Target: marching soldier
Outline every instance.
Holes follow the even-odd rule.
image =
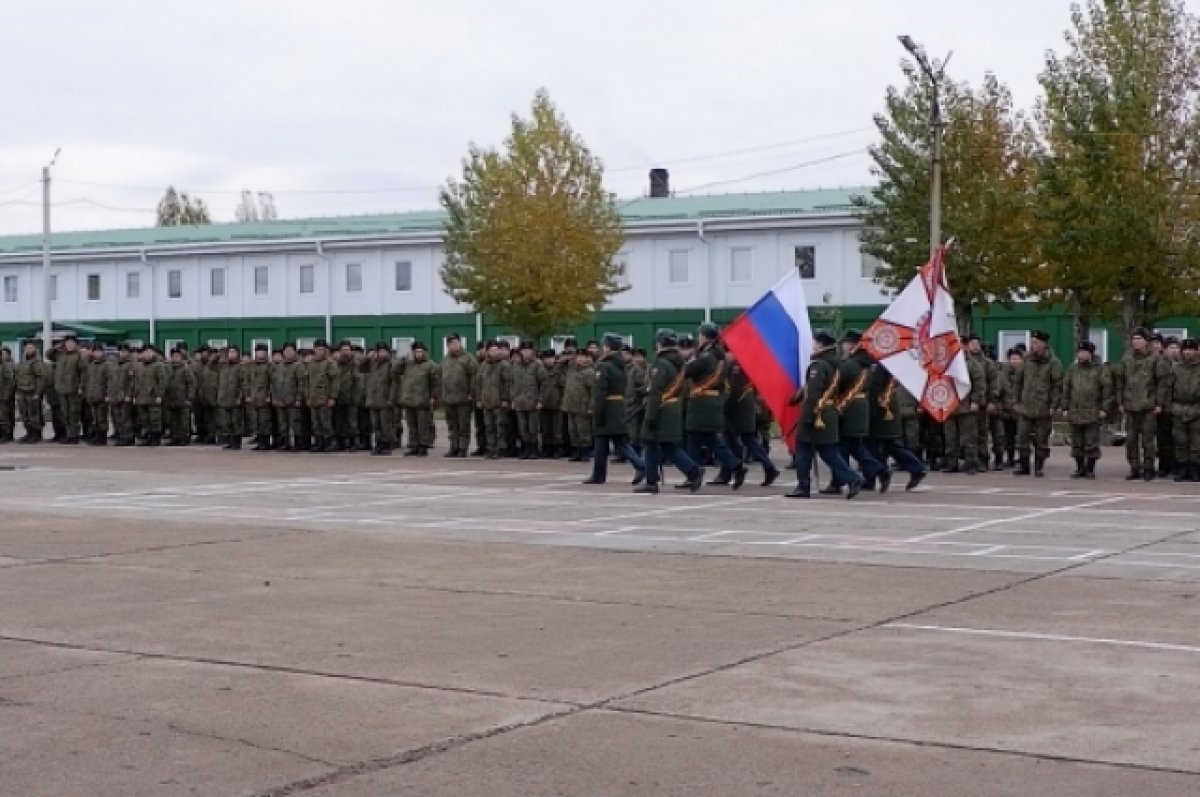
[[[560,444],[559,436],[562,424],[562,408],[563,374],[557,366],[557,357],[552,348],[541,351],[541,360],[545,375],[539,401],[541,407],[538,423],[541,434],[541,454],[542,458],[558,459],[560,455]]]
[[[729,395],[726,404],[727,427],[749,459],[762,465],[764,472],[763,487],[769,487],[778,479],[780,472],[762,446],[758,434],[758,396],[747,374],[731,352],[726,352],[726,361],[729,367]],[[729,485],[732,473],[723,468],[717,478],[709,483],[716,485]]]
[[[901,413],[903,388],[891,373],[879,363],[870,365],[870,376],[868,382],[868,403],[870,414],[870,444],[873,456],[880,462],[886,464],[889,458],[894,459],[900,469],[906,471],[911,476],[905,490],[912,491],[928,476],[926,468],[904,439]],[[890,486],[890,476],[879,481],[879,491],[884,494]],[[864,480],[864,489],[873,490],[876,484],[869,479]]]
[[[1200,341],[1189,337],[1182,342],[1180,360],[1173,363],[1173,377],[1171,381],[1171,394],[1169,404],[1173,420],[1176,470],[1173,481],[1200,481]]]
[[[645,349],[631,349],[630,359],[627,365],[627,383],[625,397],[625,412],[631,445],[635,450],[640,452],[642,448],[642,431],[648,382]]]
[[[197,388],[195,374],[180,348],[176,348],[170,354],[170,363],[167,369],[167,377],[164,400],[169,418],[168,424],[172,438],[167,442],[167,446],[187,446],[191,439],[191,415]]]
[[[574,368],[567,370],[564,390],[563,407],[568,419],[567,441],[572,451],[570,462],[583,462],[593,446],[592,412],[595,375],[593,359],[587,348],[576,351]]]
[[[401,380],[401,404],[404,408],[405,424],[408,428],[408,447],[404,456],[426,456],[428,451],[435,444],[435,430],[433,420],[433,409],[438,402],[439,394],[440,373],[437,365],[428,359],[427,349],[424,343],[418,341],[413,344],[410,359],[405,363]]]
[[[1106,366],[1095,361],[1095,345],[1085,339],[1078,344],[1077,357],[1066,373],[1063,386],[1063,412],[1070,425],[1072,455],[1077,467],[1070,477],[1095,479],[1095,466],[1101,455],[1100,442],[1101,426],[1107,416],[1107,408],[1111,400],[1112,389],[1110,375]]]
[[[83,372],[83,398],[90,409],[89,413],[91,420],[86,442],[90,445],[101,446],[107,445],[109,427],[106,388],[108,370],[103,345],[95,344],[91,350],[89,360]]]
[[[1156,476],[1155,470],[1157,435],[1157,419],[1170,394],[1170,366],[1150,349],[1150,335],[1146,329],[1136,329],[1131,338],[1131,347],[1115,370],[1118,410],[1125,415],[1127,436],[1126,453],[1130,468],[1127,480],[1143,479],[1151,482]]]
[[[894,392],[901,432],[899,439],[919,461],[921,449],[920,408],[918,402],[908,390],[898,382],[894,382]]]
[[[1032,332],[1030,351],[1017,375],[1015,390],[1015,410],[1018,416],[1018,443],[1020,458],[1014,475],[1025,476],[1030,474],[1030,451],[1034,453],[1034,476],[1044,477],[1044,464],[1050,455],[1049,440],[1052,429],[1052,418],[1061,407],[1064,373],[1061,363],[1048,347],[1049,335],[1042,330]]]
[[[485,359],[479,370],[477,377],[478,386],[475,392],[478,408],[483,411],[486,457],[493,460],[498,459],[502,448],[505,444],[507,433],[508,409],[510,405],[511,387],[510,363],[503,350],[496,341],[488,341],[485,350]]]
[[[396,381],[401,378],[402,368],[401,364],[394,362],[389,346],[383,342],[378,342],[375,347],[375,356],[369,359],[365,388],[365,405],[371,412],[371,427],[374,432],[374,440],[373,455],[390,456],[395,446],[395,441],[392,435],[395,429],[393,402]]]
[[[516,417],[518,436],[521,448],[519,458],[524,459],[538,459],[540,400],[547,376],[541,363],[535,356],[534,342],[526,340],[521,342],[518,355],[514,360],[512,372],[512,407]]]
[[[710,452],[718,464],[732,475],[731,486],[733,490],[741,489],[747,474],[746,466],[734,457],[724,438],[725,420],[724,406],[728,394],[727,383],[728,374],[724,348],[719,341],[719,330],[715,324],[705,323],[699,327],[699,341],[694,358],[685,365],[685,374],[690,383],[684,421],[690,456],[697,461],[702,461],[703,451]]]
[[[839,434],[844,453],[858,463],[865,484],[873,484],[879,479],[882,491],[886,491],[890,483],[891,474],[887,466],[871,455],[866,444],[870,429],[870,409],[868,403],[868,383],[872,361],[871,354],[861,347],[861,332],[850,330],[845,333],[841,342],[843,356],[838,364],[839,374],[839,386],[836,407],[840,415]],[[830,494],[840,494],[842,483],[835,480],[822,492]]]
[[[0,444],[13,442],[15,426],[16,402],[16,368],[13,362],[11,350],[7,347],[2,347],[0,351]]]
[[[105,379],[105,394],[112,420],[116,439],[114,445],[120,447],[134,446],[137,430],[132,403],[136,384],[137,364],[128,345],[123,344],[118,347],[117,361],[107,364]]]
[[[141,430],[142,438],[140,445],[156,447],[161,444],[163,420],[162,412],[167,384],[167,376],[163,364],[158,361],[154,348],[149,346],[142,349],[142,363],[135,376],[134,393],[134,404],[137,415],[137,422]]]
[[[241,450],[245,425],[244,418],[245,407],[241,356],[237,346],[230,346],[225,351],[225,358],[218,371],[217,397],[216,402],[219,414],[219,433],[225,442],[223,448],[227,450]]]
[[[615,335],[604,335],[601,358],[596,367],[592,409],[593,429],[592,474],[583,484],[597,485],[606,483],[609,447],[633,465],[636,473],[634,484],[639,484],[645,479],[645,464],[637,453],[633,451],[628,441],[624,413],[624,402],[626,382],[625,364],[621,356],[622,339]]]
[[[21,439],[20,443],[33,444],[42,442],[43,438],[44,393],[47,382],[47,367],[35,345],[30,342],[25,344],[22,362],[17,366],[15,374],[17,404],[26,433]]]
[[[833,483],[848,485],[847,499],[855,499],[864,485],[863,479],[851,469],[844,457],[840,446],[839,415],[836,404],[839,385],[839,372],[836,348],[837,340],[825,330],[816,330],[813,336],[813,353],[806,373],[804,387],[790,400],[793,405],[801,405],[801,414],[795,430],[796,438],[794,461],[798,484],[786,497],[806,500],[811,497],[811,480],[814,457],[819,456],[830,469]],[[785,437],[791,430],[784,430]]]
[[[445,456],[453,458],[467,457],[471,441],[471,425],[475,402],[475,386],[479,369],[479,360],[464,350],[459,333],[453,333],[447,337],[447,353],[440,366],[441,401],[447,425],[449,448]]]
[[[656,358],[648,372],[642,437],[645,444],[645,483],[633,491],[640,494],[658,494],[662,463],[671,461],[685,476],[687,489],[694,493],[701,489],[705,472],[690,457],[683,446],[684,435],[682,410],[680,396],[685,378],[684,370],[685,364],[678,350],[678,337],[672,329],[662,329],[656,335]]]

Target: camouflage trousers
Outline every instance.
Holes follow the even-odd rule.
[[[1101,424],[1097,423],[1090,424],[1071,424],[1070,428],[1071,446],[1071,454],[1073,458],[1096,459],[1101,458]]]
[[[286,443],[293,443],[295,439],[303,436],[300,427],[300,409],[294,406],[274,406],[273,411],[275,432]]]
[[[157,404],[148,404],[146,405],[137,405],[136,410],[137,423],[143,435],[158,435],[162,433],[162,423],[163,417],[162,406]]]
[[[370,408],[370,425],[374,432],[374,441],[376,448],[386,447],[390,448],[395,446],[395,440],[394,436],[395,426],[394,409],[389,406]]]
[[[1186,419],[1179,417],[1174,417],[1172,427],[1175,458],[1175,467],[1181,467],[1187,465],[1200,465],[1200,419]]]
[[[411,449],[432,447],[435,442],[435,431],[432,408],[427,407],[406,407],[404,411],[406,425],[408,429],[408,447]]]
[[[273,407],[268,404],[256,404],[246,407],[246,430],[249,435],[256,436],[269,436],[273,433],[274,418]]]
[[[190,442],[191,430],[192,408],[186,405],[172,405],[166,409],[166,427],[169,428],[172,441],[178,444],[186,444]]]
[[[0,398],[0,435],[10,435],[15,427],[15,417],[16,413],[15,396]]]
[[[920,423],[917,416],[901,418],[901,438],[908,449],[919,454],[922,448],[921,444]]]
[[[81,397],[77,395],[60,395],[59,399],[63,420],[65,434],[69,438],[76,438],[80,437],[82,404]]]
[[[979,441],[979,418],[977,413],[967,412],[947,419],[944,425],[945,449],[946,456],[949,461],[954,462],[960,459],[968,465],[978,465]]]
[[[44,424],[43,417],[43,401],[41,396],[25,394],[17,394],[17,407],[27,432],[40,434]]]
[[[485,436],[485,449],[490,454],[498,454],[506,446],[508,418],[508,410],[499,408],[483,409]]]
[[[218,412],[218,434],[226,438],[243,436],[245,431],[244,412],[244,406],[237,405],[230,407],[219,407]]]
[[[450,449],[465,451],[469,449],[471,441],[472,406],[468,404],[455,404],[444,407],[444,413],[447,425]]]
[[[1157,452],[1157,417],[1150,411],[1126,412],[1126,452],[1127,460],[1133,470],[1154,469]]]
[[[1046,460],[1050,454],[1049,440],[1052,430],[1052,419],[1048,417],[1042,418],[1034,418],[1022,417],[1018,419],[1017,448],[1021,458],[1028,458],[1032,449],[1034,456]]]
[[[538,443],[539,429],[539,413],[535,410],[515,412],[517,424],[518,437],[525,448],[536,448]]]
[[[335,429],[333,421],[333,407],[325,406],[312,406],[310,409],[310,417],[313,437],[326,438],[332,438],[335,433]]]
[[[108,410],[109,406],[104,400],[97,402],[89,402],[90,406],[90,416],[91,420],[89,428],[89,437],[98,438],[107,438],[109,431],[109,414]]]
[[[590,448],[592,444],[592,419],[590,415],[582,413],[568,413],[568,437],[569,445],[574,448]]]
[[[476,448],[481,451],[487,451],[487,444],[485,422],[485,411],[477,406],[473,411],[473,419],[475,430]]]
[[[562,412],[557,409],[544,409],[540,411],[539,424],[542,446],[547,452],[555,451],[561,444],[561,438],[560,434],[562,423]]]
[[[198,402],[193,405],[194,426],[196,434],[199,438],[204,439],[208,438],[216,434],[216,408],[210,404]]]
[[[334,434],[338,437],[356,437],[358,433],[358,406],[354,404],[337,404],[333,409],[333,416]]]
[[[131,441],[137,436],[137,430],[134,421],[134,409],[132,404],[128,402],[114,402],[109,406],[116,436],[121,441]]]

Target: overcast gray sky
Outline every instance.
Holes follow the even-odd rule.
[[[5,109],[0,151],[0,234],[40,230],[39,170],[59,145],[64,150],[54,171],[56,230],[152,225],[153,208],[168,182],[205,198],[216,220],[231,220],[239,189],[271,190],[282,216],[336,215],[436,207],[436,186],[456,170],[469,141],[496,145],[506,133],[509,112],[526,109],[537,87],[543,86],[607,166],[610,188],[624,197],[642,194],[650,166],[668,167],[675,190],[716,193],[863,184],[868,180],[872,114],[880,109],[886,86],[899,78],[897,34],[909,33],[937,56],[953,49],[952,76],[976,82],[989,69],[1012,87],[1020,105],[1032,105],[1046,48],[1061,48],[1070,0],[394,0],[5,0],[0,39],[0,106]]]

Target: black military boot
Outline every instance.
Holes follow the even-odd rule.
[[[1132,481],[1139,480],[1142,478],[1142,469],[1135,467],[1131,467],[1130,473],[1124,478],[1128,481]]]
[[[943,469],[945,473],[952,474],[956,474],[962,472],[957,458],[950,460],[946,460],[949,464]]]
[[[979,469],[977,465],[974,460],[967,461],[967,463],[965,468],[963,472],[967,475],[976,475],[979,473]]]
[[[1029,458],[1025,456],[1022,456],[1017,459],[1013,474],[1016,476],[1029,476],[1030,474]]]
[[[268,450],[269,446],[267,439],[264,435],[255,435],[254,440],[254,444],[251,450],[256,451],[263,451]]]
[[[1200,482],[1200,464],[1194,463],[1188,464],[1189,481],[1194,482]]]
[[[707,482],[708,486],[729,486],[731,482],[731,475],[727,474],[723,472],[719,472],[717,476]]]
[[[1177,465],[1174,470],[1173,479],[1174,482],[1178,483],[1190,481],[1190,466],[1184,465]]]
[[[797,485],[794,489],[785,495],[785,497],[795,499],[806,499],[811,498],[810,487],[807,483],[802,483]]]
[[[406,457],[412,457],[418,455],[418,447],[414,446],[410,446],[405,450],[404,455]]]
[[[152,440],[154,436],[152,433],[147,433],[144,437],[137,442],[138,447],[148,447],[152,445]]]
[[[569,462],[579,462],[583,461],[582,449],[576,447],[573,451],[572,455],[568,459]]]
[[[820,490],[819,493],[823,495],[841,495],[841,486],[831,482],[830,484]]]
[[[1075,479],[1084,478],[1087,474],[1087,466],[1083,457],[1075,457],[1074,459],[1077,465],[1077,469],[1070,475],[1070,478]]]
[[[994,460],[992,466],[992,471],[1001,471],[1005,468],[1002,454],[996,453],[994,456]]]
[[[1096,479],[1095,469],[1097,462],[1097,458],[1089,458],[1086,460],[1085,471],[1085,478],[1092,480]]]
[[[1034,472],[1034,476],[1038,478],[1044,478],[1044,464],[1047,458],[1043,457],[1035,457]]]
[[[159,447],[161,444],[163,435],[160,433],[154,433],[149,436],[149,440],[148,445],[151,447]]]
[[[1149,482],[1153,481],[1156,477],[1156,472],[1152,467],[1143,469],[1142,476],[1144,482]]]

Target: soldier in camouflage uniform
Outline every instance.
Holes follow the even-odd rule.
[[[54,370],[54,388],[56,398],[61,408],[65,436],[62,442],[66,444],[76,444],[80,442],[81,420],[82,382],[86,366],[79,350],[77,341],[72,335],[63,340],[63,349],[56,354]]]
[[[164,402],[169,418],[167,424],[172,435],[167,446],[188,446],[191,440],[191,415],[197,389],[196,375],[181,349],[177,348],[171,352],[169,364],[166,369],[167,379],[164,398]]]
[[[106,388],[107,374],[107,366],[104,347],[98,344],[91,349],[89,359],[83,371],[83,399],[90,408],[89,414],[91,421],[86,441],[90,445],[107,446],[108,428],[108,418]]]
[[[216,431],[216,398],[218,373],[215,357],[208,346],[200,346],[193,358],[193,370],[197,383],[196,399],[193,407],[193,411],[196,434],[193,442],[201,444],[210,444],[215,441]]]
[[[980,471],[987,472],[989,463],[989,451],[997,451],[992,421],[998,416],[1001,388],[1001,370],[990,347],[979,344],[979,355],[971,355],[971,344],[968,342],[968,357],[975,356],[980,357],[985,367],[986,378],[985,405],[980,409],[978,422],[979,436],[979,449],[978,458]],[[1001,459],[997,456],[994,469],[999,471]]]
[[[547,375],[540,361],[535,356],[534,342],[526,340],[521,343],[519,355],[514,361],[512,372],[512,407],[515,413],[521,450],[519,455],[521,459],[538,459],[539,419],[541,408],[541,395]]]
[[[968,396],[961,400],[954,412],[945,422],[944,429],[946,464],[944,470],[948,473],[966,472],[969,476],[979,473],[980,463],[978,459],[980,410],[986,408],[987,382],[987,372],[979,346],[979,337],[972,335],[967,338],[968,350],[966,363],[970,379],[970,390]],[[975,353],[971,354],[970,347],[974,347]]]
[[[224,450],[241,450],[245,424],[244,420],[245,404],[243,392],[242,360],[239,349],[235,346],[230,346],[225,351],[225,359],[219,363],[216,405],[219,413],[219,435],[224,441]]]
[[[295,451],[301,435],[299,424],[299,405],[300,395],[299,364],[295,347],[292,343],[286,343],[282,350],[279,364],[272,364],[270,374],[270,394],[276,437],[272,442],[273,450]]]
[[[487,342],[485,359],[479,370],[477,377],[478,384],[475,393],[479,408],[483,410],[486,442],[486,455],[488,459],[498,459],[506,438],[507,415],[510,399],[511,383],[510,364],[502,349],[495,340]]]
[[[1100,439],[1101,426],[1107,416],[1107,409],[1112,399],[1112,387],[1110,375],[1107,368],[1095,360],[1095,346],[1089,340],[1079,342],[1076,361],[1066,372],[1063,387],[1063,412],[1070,425],[1072,455],[1077,467],[1070,477],[1095,479],[1095,464],[1101,456]]]
[[[0,444],[13,442],[14,437],[16,406],[16,368],[13,362],[11,350],[3,346],[0,350]]]
[[[341,381],[338,366],[328,356],[328,343],[319,339],[314,345],[312,360],[306,368],[307,388],[305,394],[305,402],[310,410],[313,444],[310,450],[316,452],[327,452],[334,438],[333,409],[336,403]]]
[[[1015,347],[1008,350],[1005,363],[1001,367],[1000,383],[1001,387],[1000,402],[998,416],[1000,428],[996,435],[997,442],[1001,440],[1005,457],[1002,464],[1005,469],[1015,468],[1016,464],[1015,456],[1017,437],[1017,418],[1015,410],[1016,398],[1015,394],[1016,376],[1024,363],[1025,350]]]
[[[390,348],[385,342],[378,342],[375,347],[373,357],[369,358],[365,382],[365,398],[364,403],[371,413],[371,426],[374,436],[373,455],[390,456],[395,447],[396,442],[392,435],[395,429],[393,398],[397,382],[401,377],[403,365],[393,360]]]
[[[1126,453],[1130,468],[1128,480],[1143,479],[1149,482],[1155,478],[1155,469],[1157,434],[1157,419],[1170,395],[1171,370],[1169,365],[1149,348],[1149,332],[1139,328],[1132,335],[1131,348],[1114,370],[1118,408],[1125,415],[1127,432]]]
[[[913,396],[903,385],[896,381],[894,385],[895,402],[900,425],[901,432],[899,440],[920,460],[921,445],[920,422],[919,416],[920,410],[918,402]]]
[[[593,445],[592,421],[592,395],[594,390],[595,372],[592,356],[586,348],[576,351],[574,367],[568,370],[564,386],[563,409],[568,418],[568,430],[567,441],[572,453],[568,461],[577,462],[584,461]]]
[[[1166,478],[1177,474],[1174,437],[1173,431],[1174,419],[1169,402],[1163,405],[1162,411],[1157,418],[1156,423],[1158,463],[1157,477]],[[1164,337],[1161,355],[1173,375],[1175,365],[1181,361],[1181,342],[1173,336]]]
[[[485,429],[485,416],[480,404],[477,392],[473,392],[474,401],[473,418],[475,441],[475,450],[471,452],[471,456],[485,456],[487,452],[487,445]],[[477,344],[475,354],[476,365],[480,367],[487,361],[487,342],[480,340]],[[478,386],[478,369],[477,367],[474,386]]]
[[[447,337],[447,353],[440,366],[441,386],[441,401],[447,425],[449,444],[446,458],[467,457],[471,440],[471,426],[475,400],[474,389],[479,367],[479,360],[463,349],[460,335],[453,333]]]
[[[1175,482],[1200,482],[1200,341],[1189,337],[1182,342],[1180,359],[1172,364],[1173,372],[1169,405],[1172,412],[1176,470],[1174,477]]]
[[[374,348],[369,352],[365,352],[362,347],[354,346],[352,350],[357,368],[361,376],[361,392],[357,423],[358,434],[357,445],[357,451],[374,451],[373,442],[373,428],[371,420],[372,416],[371,410],[367,407],[365,398],[366,382],[370,362],[378,353]]]
[[[405,413],[405,424],[408,428],[408,445],[404,456],[425,456],[435,443],[435,432],[433,414],[440,392],[440,370],[437,364],[429,360],[427,347],[420,340],[413,344],[410,359],[404,364],[400,390],[400,403]]]
[[[335,437],[334,444],[335,450],[352,451],[356,447],[358,410],[363,394],[363,382],[362,375],[354,361],[352,346],[349,342],[343,341],[339,343],[336,359],[336,365],[338,372],[338,383],[333,415],[334,431]]]
[[[296,437],[294,441],[295,451],[310,451],[313,445],[312,420],[312,414],[307,402],[309,384],[308,380],[309,370],[314,358],[312,349],[299,349],[297,353],[296,379],[297,385]]]
[[[556,459],[560,456],[560,444],[559,435],[561,427],[562,410],[563,373],[557,366],[557,356],[551,348],[541,351],[541,360],[545,375],[539,400],[541,408],[539,414],[539,427],[541,435],[541,457]]]
[[[1025,476],[1030,475],[1030,451],[1034,453],[1034,476],[1044,477],[1043,466],[1050,453],[1049,442],[1054,414],[1061,409],[1064,373],[1061,363],[1048,347],[1049,335],[1038,329],[1031,334],[1031,349],[1017,375],[1015,386],[1015,410],[1018,416],[1018,444],[1020,458],[1014,475]]]
[[[47,382],[47,366],[33,343],[25,343],[23,361],[17,365],[15,375],[17,406],[26,432],[19,442],[30,444],[43,442],[44,393]]]
[[[141,357],[141,366],[136,372],[134,385],[133,402],[136,409],[137,422],[142,434],[141,446],[157,446],[161,444],[163,420],[162,413],[167,384],[167,375],[164,364],[159,361],[153,347],[144,347]]]
[[[133,403],[138,365],[128,345],[122,344],[118,349],[117,361],[107,364],[105,379],[105,395],[113,423],[116,439],[114,445],[122,448],[134,445],[137,434]]]
[[[273,428],[273,409],[271,399],[271,380],[273,366],[269,360],[268,346],[259,343],[255,348],[252,362],[243,366],[243,377],[248,401],[246,409],[247,414],[253,416],[253,425],[255,443],[253,450],[262,451],[271,449],[271,435]]]

